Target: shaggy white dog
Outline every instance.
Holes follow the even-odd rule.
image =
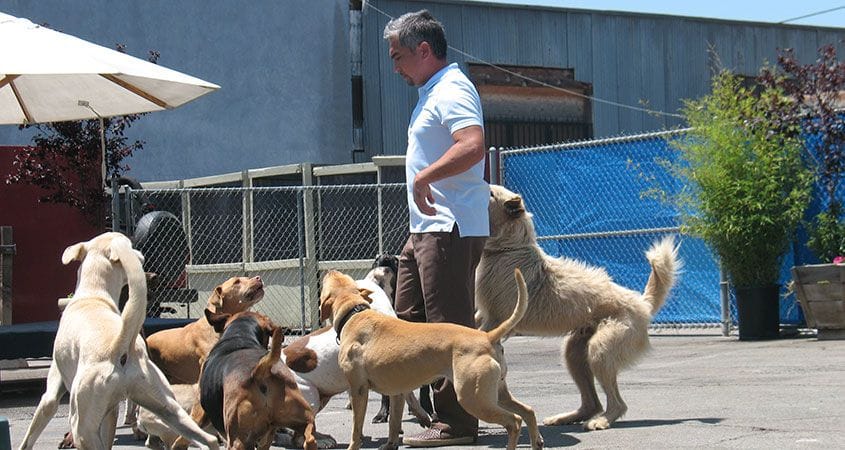
[[[586,430],[606,429],[627,411],[627,407],[619,392],[616,378],[621,370],[632,365],[648,348],[648,328],[652,318],[662,306],[681,266],[673,236],[669,236],[654,244],[645,254],[652,271],[642,294],[616,284],[604,270],[575,260],[550,257],[537,245],[532,216],[526,211],[521,196],[500,186],[491,186],[489,209],[491,232],[476,274],[476,320],[482,330],[490,330],[506,319],[512,313],[517,295],[511,278],[514,268],[520,268],[529,288],[528,311],[513,331],[518,334],[544,336],[569,336],[563,349],[568,369],[581,394],[581,406],[575,411],[546,418],[543,423],[548,426],[583,422]],[[597,378],[607,396],[607,409],[603,410],[593,379]]]

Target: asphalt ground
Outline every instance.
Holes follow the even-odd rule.
[[[547,448],[636,448],[640,449],[701,448],[817,448],[822,449],[845,448],[845,341],[822,341],[809,337],[750,342],[738,341],[736,336],[724,337],[715,330],[702,331],[658,331],[651,335],[652,350],[634,367],[623,372],[619,380],[621,392],[629,407],[628,413],[609,430],[586,432],[577,425],[551,427],[539,426]],[[538,419],[576,408],[580,399],[577,390],[561,363],[559,353],[561,339],[526,337],[513,337],[504,344],[509,367],[508,382],[512,395],[535,408]],[[48,360],[30,362],[42,369],[0,370],[0,415],[9,418],[12,448],[19,447],[43,388],[39,377]],[[352,418],[351,411],[345,409],[347,395],[339,395],[316,417],[319,432],[332,434],[344,448],[349,443]],[[66,398],[36,445],[36,449],[54,449],[68,427],[68,409]],[[370,424],[370,420],[378,409],[379,397],[371,393],[364,432],[369,438],[364,448],[375,448],[386,442],[387,424]],[[460,448],[506,448],[506,433],[498,425],[482,423],[478,443]],[[135,441],[129,428],[122,425],[117,431],[116,449],[143,447],[143,442]],[[417,433],[421,428],[407,414],[402,428],[408,433]],[[529,448],[528,437],[523,426],[519,448]]]

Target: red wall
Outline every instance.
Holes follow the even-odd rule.
[[[22,323],[59,319],[57,299],[73,292],[76,281],[76,262],[64,267],[61,262],[61,255],[67,246],[89,239],[98,234],[98,230],[88,224],[78,211],[68,206],[37,202],[42,190],[34,186],[18,184],[6,184],[5,180],[12,169],[12,162],[18,147],[0,147],[0,226],[13,226],[13,235],[16,251],[14,258],[12,288],[12,323]]]

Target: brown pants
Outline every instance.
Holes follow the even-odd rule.
[[[452,232],[439,232],[411,234],[400,255],[395,308],[399,318],[416,322],[450,322],[474,328],[474,302],[475,270],[480,260],[486,237],[460,237],[456,224]],[[477,435],[478,420],[466,412],[457,401],[453,385],[449,380],[442,380],[433,384],[434,394],[434,408],[439,420],[449,425],[456,435]]]

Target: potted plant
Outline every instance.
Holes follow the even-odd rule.
[[[809,201],[811,174],[802,161],[802,146],[797,134],[783,131],[783,124],[775,123],[769,112],[774,107],[788,100],[781,89],[774,87],[757,90],[743,87],[740,79],[726,70],[713,77],[711,93],[699,99],[686,101],[682,111],[691,128],[685,137],[672,143],[680,152],[680,160],[672,165],[671,170],[686,186],[674,196],[680,207],[683,230],[706,241],[718,256],[735,290],[738,310],[739,336],[741,340],[767,339],[779,337],[779,275],[782,261]]]
[[[795,292],[804,313],[807,325],[819,329],[819,338],[839,337],[845,339],[845,266],[833,263],[834,259],[845,254],[845,224],[840,186],[845,169],[845,109],[845,62],[838,62],[834,45],[826,45],[819,49],[819,57],[814,63],[801,65],[790,48],[779,52],[777,68],[765,70],[760,78],[766,86],[778,88],[794,100],[773,111],[778,117],[782,117],[787,129],[797,130],[806,144],[806,160],[813,173],[819,206],[818,210],[813,212],[807,226],[808,234],[807,246],[822,264],[794,266],[792,270]]]

